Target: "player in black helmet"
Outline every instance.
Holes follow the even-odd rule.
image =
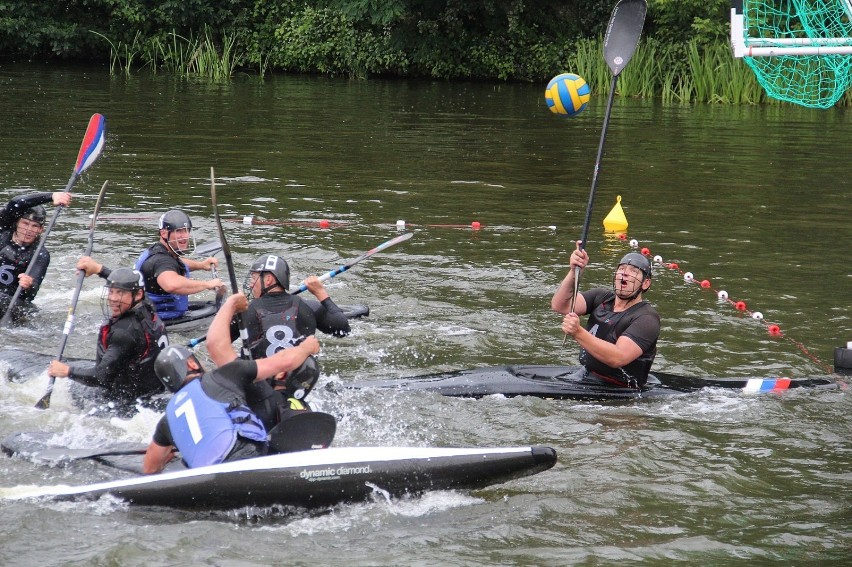
[[[305,282],[308,289],[320,303],[316,309],[308,305],[301,297],[288,293],[290,280],[289,264],[277,255],[265,254],[256,259],[250,267],[244,286],[246,296],[251,299],[243,319],[248,333],[249,343],[253,358],[257,359],[270,356],[281,350],[293,347],[318,330],[336,336],[345,336],[351,331],[347,317],[329,296],[321,281],[315,276],[310,276]],[[278,423],[292,411],[310,410],[305,398],[319,379],[319,364],[311,356],[303,365],[284,376],[274,378],[268,383],[264,382],[253,384],[248,392],[251,405],[270,428]],[[238,336],[238,329],[235,323],[230,330],[234,339]]]
[[[43,192],[18,196],[9,201],[0,211],[0,315],[6,312],[10,301],[19,286],[23,288],[12,314],[13,320],[19,320],[36,309],[32,303],[37,294],[50,262],[50,255],[46,247],[43,247],[37,258],[33,257],[43,230],[47,215],[43,204],[52,202],[56,206],[70,206],[71,194],[66,192]],[[29,274],[25,273],[31,262],[33,266]]]
[[[172,458],[176,446],[189,468],[264,455],[267,451],[267,429],[247,402],[246,390],[254,381],[261,381],[271,375],[283,374],[297,367],[309,356],[319,352],[319,344],[315,337],[310,337],[294,348],[283,350],[267,358],[256,360],[238,360],[231,344],[229,328],[230,321],[237,312],[245,309],[247,305],[245,296],[237,294],[228,298],[221,307],[208,332],[208,349],[219,368],[206,372],[195,356],[187,348],[170,346],[158,356],[155,366],[156,373],[169,390],[176,392],[166,407],[165,415],[158,423],[144,458],[143,471],[148,474],[160,472]]]
[[[191,219],[183,212],[174,208],[162,215],[158,221],[159,241],[141,253],[135,264],[135,268],[143,274],[147,296],[154,304],[161,318],[165,320],[175,319],[184,315],[189,307],[189,295],[211,290],[223,289],[223,283],[217,278],[206,280],[190,279],[190,270],[211,270],[218,266],[218,260],[213,256],[200,261],[186,257],[193,253],[195,248]]]
[[[656,345],[660,331],[660,317],[654,308],[642,298],[651,286],[652,273],[650,261],[641,254],[633,252],[624,256],[619,263],[613,277],[612,289],[593,289],[577,295],[572,312],[576,268],[584,269],[588,263],[588,254],[578,244],[571,256],[569,270],[551,301],[551,309],[563,314],[562,331],[573,338],[581,346],[580,359],[591,380],[598,380],[611,385],[638,388],[645,384],[656,353]],[[581,326],[579,317],[588,313],[589,318],[585,329]]]
[[[162,385],[154,373],[153,365],[158,353],[169,344],[165,327],[152,305],[146,298],[141,275],[138,271],[128,268],[110,269],[97,264],[88,257],[82,257],[76,266],[88,276],[97,273],[106,279],[101,301],[102,308],[106,320],[98,334],[95,364],[84,362],[65,363],[55,360],[51,362],[48,371],[49,375],[59,378],[68,378],[85,385],[99,388],[92,401],[112,403],[118,413],[129,413],[133,411],[137,400],[163,391]]]

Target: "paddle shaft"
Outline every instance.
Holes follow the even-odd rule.
[[[326,281],[343,273],[358,263],[370,257],[375,254],[392,246],[408,240],[413,237],[413,233],[405,233],[381,244],[376,247],[343,265],[322,275],[317,278],[321,281]],[[205,341],[207,335],[190,340],[186,345],[192,348]],[[292,295],[297,295],[307,290],[307,286],[304,282],[288,293]]]
[[[413,237],[413,233],[405,233],[381,244],[341,266],[322,275],[317,278],[321,281],[325,281],[345,272],[355,265],[377,253],[390,247],[408,240]],[[303,283],[297,288],[289,292],[292,294],[297,294],[307,290],[307,285]]]
[[[95,114],[90,118],[73,172],[63,191],[66,193],[70,192],[82,172],[92,164],[100,154],[103,144],[103,135],[104,120],[101,115]],[[60,205],[55,210],[47,226],[43,231],[36,249],[24,273],[26,275],[30,275],[34,267],[35,261],[43,250],[46,240],[64,207]],[[0,320],[0,327],[7,326],[10,321],[14,308],[24,289],[19,285],[15,291],[3,316]]]
[[[234,294],[239,293],[239,287],[237,281],[233,262],[230,247],[225,236],[221,219],[218,210],[216,193],[214,168],[211,167],[210,171],[211,183],[211,200],[218,231],[229,274],[230,283]],[[240,313],[237,318],[238,326],[242,344],[241,354],[241,358],[248,360],[252,359],[251,352],[249,346],[247,329],[244,320],[244,314]]]
[[[47,461],[59,464],[79,460],[113,456],[138,455],[145,455],[147,448],[145,445],[138,448],[117,450],[109,450],[61,449],[47,449],[36,453],[32,455],[32,460]]]
[[[65,348],[69,337],[73,329],[76,308],[86,274],[81,269],[78,274],[76,284],[68,314],[63,329],[63,333],[58,351],[57,360],[62,360]],[[89,231],[85,256],[90,256],[93,249],[95,227],[100,208],[104,197],[108,181],[104,181],[96,202]],[[47,409],[50,405],[50,401],[56,378],[50,375],[46,392],[38,401],[34,407],[38,409]]]
[[[579,250],[584,250],[588,236],[602,158],[618,77],[632,57],[638,44],[647,8],[646,0],[619,0],[612,12],[604,41],[604,58],[612,73],[612,77],[592,180],[585,218],[579,245]],[[569,313],[574,311],[577,296],[579,292],[581,270],[578,266],[575,270],[574,287]],[[568,335],[563,338],[563,346],[565,345]]]

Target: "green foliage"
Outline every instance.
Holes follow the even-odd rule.
[[[55,0],[47,3],[28,0],[0,0],[0,58],[24,58],[108,60],[111,73],[129,73],[145,69],[177,75],[227,79],[238,69],[255,69],[261,77],[271,71],[337,74],[362,78],[382,76],[545,82],[560,72],[573,71],[583,75],[596,92],[607,92],[612,75],[601,57],[601,41],[615,0]],[[651,0],[643,36],[632,62],[618,81],[619,94],[626,96],[659,97],[668,102],[714,102],[753,103],[767,100],[748,67],[731,57],[727,44],[729,0]],[[847,95],[840,104],[850,105],[852,95]]]
[[[730,0],[648,0],[648,21],[644,32],[649,35],[665,43],[682,43],[693,39],[704,44],[725,39],[729,28]]]

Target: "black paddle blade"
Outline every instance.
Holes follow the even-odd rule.
[[[614,76],[618,76],[632,58],[638,44],[643,27],[647,9],[647,0],[620,0],[613,9],[604,40],[604,58]]]
[[[204,257],[213,256],[224,249],[220,240],[215,240],[209,242],[203,243],[198,245],[195,250],[195,256],[200,257]]]
[[[45,394],[40,398],[34,406],[35,409],[49,409],[52,395],[52,383],[49,388]]]
[[[305,411],[294,414],[275,426],[270,432],[270,438],[269,447],[270,453],[283,453],[326,448],[330,446],[336,432],[336,419],[328,413]]]

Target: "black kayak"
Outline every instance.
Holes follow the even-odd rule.
[[[12,382],[22,382],[46,370],[50,361],[55,359],[55,355],[37,353],[19,348],[9,347],[0,349],[0,365],[7,366],[7,379]],[[212,301],[200,304],[190,304],[190,309],[192,321],[181,318],[166,322],[167,329],[173,332],[177,330],[185,330],[204,325],[208,326],[217,311]],[[349,320],[369,316],[370,308],[365,305],[356,304],[349,306],[340,306]],[[68,362],[85,361],[92,362],[92,359],[70,358],[64,358]],[[305,301],[316,311],[320,304],[316,301],[309,300]],[[183,328],[184,322],[189,326]],[[212,311],[207,312],[208,308]]]
[[[133,476],[100,483],[76,486],[57,485],[14,491],[13,499],[40,498],[67,500],[95,499],[104,495],[111,495],[137,505],[151,505],[183,508],[225,509],[246,506],[287,505],[310,508],[367,500],[373,495],[383,494],[396,497],[408,494],[416,495],[428,490],[474,489],[536,474],[552,467],[556,461],[556,450],[545,446],[485,448],[352,447],[320,449],[273,455],[190,469],[172,467],[165,472],[154,475]],[[45,433],[18,433],[2,441],[3,452],[40,462],[63,463],[63,453],[42,444]],[[127,465],[129,459],[139,468],[143,446],[116,445],[112,455],[109,448],[81,452],[83,456],[75,456],[75,450],[66,450],[64,462],[76,459],[87,459],[114,470],[118,476],[132,468]]]
[[[424,391],[437,393],[445,396],[479,398],[490,395],[519,396],[532,396],[551,399],[617,400],[622,399],[651,398],[693,392],[706,388],[722,388],[739,390],[745,393],[774,392],[797,388],[835,389],[846,385],[829,376],[801,378],[769,377],[693,377],[657,372],[650,375],[647,384],[640,389],[626,388],[607,384],[597,379],[588,379],[579,366],[533,365],[506,365],[387,380],[362,381],[333,386],[348,388],[391,388],[408,391]]]
[[[220,306],[214,301],[205,301],[203,302],[190,302],[188,310],[183,316],[173,319],[165,320],[164,323],[169,332],[180,332],[209,327]],[[349,306],[339,306],[348,319],[352,319],[369,316],[370,311],[368,306],[357,304]],[[304,300],[315,312],[320,308],[320,303],[315,300]]]

